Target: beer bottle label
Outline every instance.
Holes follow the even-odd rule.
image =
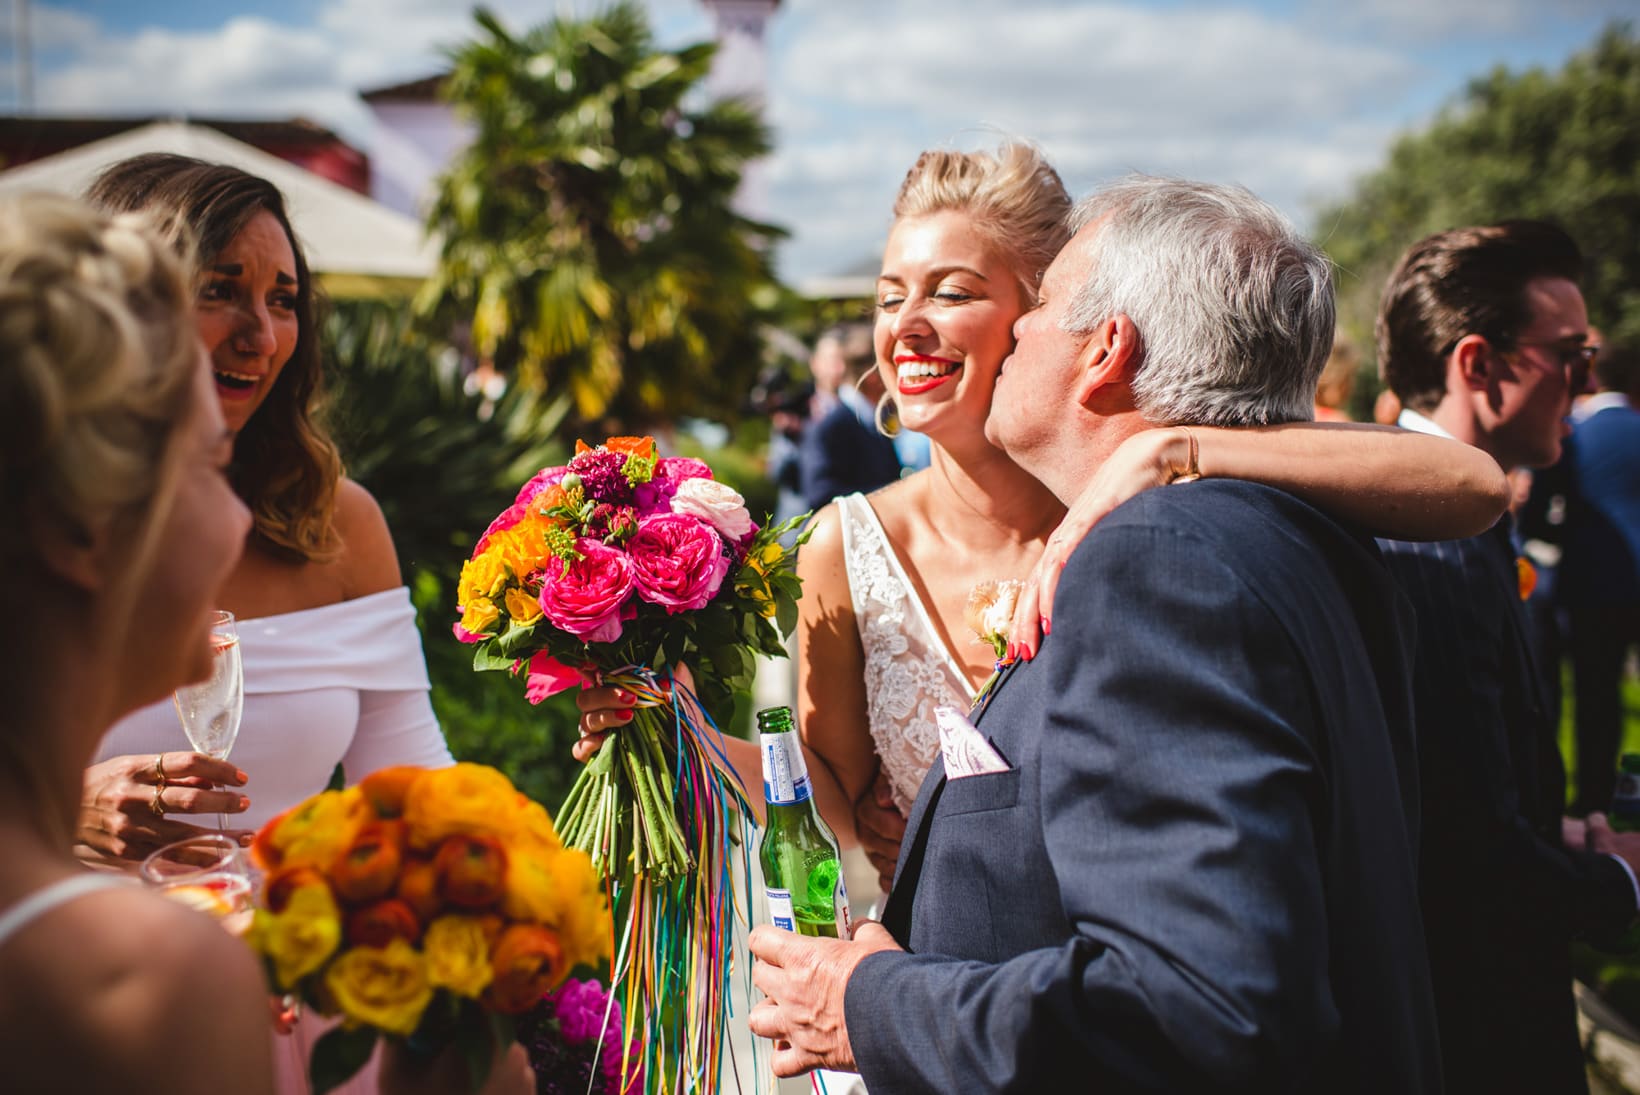
[[[788,890],[772,887],[765,887],[770,911],[771,922],[774,927],[793,932],[797,931],[792,896]]]
[[[795,733],[784,732],[771,734],[760,734],[765,800],[770,805],[792,805],[808,801],[812,793],[798,737]]]

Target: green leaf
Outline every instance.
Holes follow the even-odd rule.
[[[507,657],[509,667],[511,662],[528,656],[534,649],[534,636],[537,629],[537,624],[522,626],[511,622],[506,632],[502,634],[496,642],[498,650]]]
[[[465,1063],[469,1092],[481,1091],[489,1077],[493,1061],[495,1045],[493,1032],[488,1023],[462,1022],[456,1028],[455,1043]]]
[[[339,760],[334,767],[324,790],[341,791],[347,786],[345,773],[343,764]]]
[[[482,643],[475,647],[472,667],[477,671],[500,670],[510,671],[517,658],[501,655],[496,644],[493,640]]]
[[[369,1027],[361,1027],[351,1031],[339,1026],[325,1033],[316,1043],[311,1056],[310,1071],[315,1095],[323,1095],[345,1083],[361,1070],[372,1054],[378,1037],[377,1031]]]
[[[798,607],[795,600],[784,598],[780,598],[777,603],[776,619],[780,633],[789,636],[796,627],[798,615]]]

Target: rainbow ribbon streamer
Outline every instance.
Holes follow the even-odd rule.
[[[627,826],[617,826],[613,809],[597,816],[608,818],[595,842],[603,854],[612,910],[624,924],[612,949],[612,998],[620,993],[623,1013],[622,1090],[655,1095],[722,1091],[735,922],[750,922],[750,839],[742,834],[742,821],[752,817],[743,787],[722,750],[720,731],[685,684],[645,667],[629,666],[601,674],[601,683],[622,688],[637,696],[633,722],[611,738],[623,747],[621,764],[634,792]],[[644,865],[666,859],[667,834],[650,830],[639,800],[644,795],[651,806],[671,809],[682,835],[684,868],[676,874]],[[746,888],[737,894],[732,875],[737,844]],[[573,791],[565,812],[586,808]],[[744,999],[750,999],[750,964],[744,970]],[[629,1047],[641,1047],[635,1060]]]

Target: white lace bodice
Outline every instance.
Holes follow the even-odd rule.
[[[974,694],[958,664],[945,645],[889,543],[868,499],[859,493],[838,497],[846,572],[864,655],[865,681],[870,731],[901,811],[908,815],[925,774],[938,754],[940,740],[933,710],[943,704],[967,710]]]

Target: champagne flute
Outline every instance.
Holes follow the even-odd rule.
[[[215,917],[232,933],[241,934],[248,928],[253,914],[253,882],[249,868],[236,841],[224,833],[207,833],[165,846],[148,856],[141,864],[140,874],[143,881],[164,895]]]
[[[174,693],[174,703],[187,738],[196,751],[217,760],[226,760],[236,739],[241,719],[243,703],[243,680],[241,656],[235,618],[230,612],[218,609],[214,612],[210,638],[212,655],[211,674],[202,681],[177,688]],[[217,817],[219,830],[226,830],[225,816],[219,813]]]

